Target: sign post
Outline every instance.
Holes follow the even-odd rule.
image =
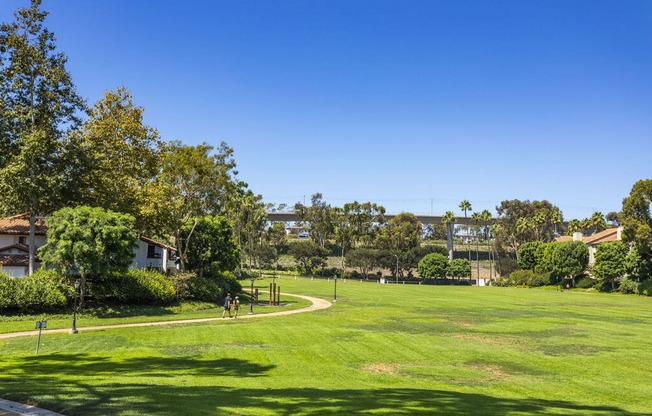
[[[36,355],[37,353],[38,355],[41,336],[42,329],[46,328],[47,326],[47,321],[45,320],[39,320],[41,321],[36,321],[36,323],[35,328],[39,330],[38,335],[36,350]]]

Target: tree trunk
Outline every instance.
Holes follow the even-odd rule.
[[[29,250],[28,259],[28,275],[32,275],[34,271],[35,267],[35,253],[36,249],[35,244],[35,229],[36,215],[33,208],[30,208],[29,217],[29,229],[28,246]]]

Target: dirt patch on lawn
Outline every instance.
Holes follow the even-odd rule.
[[[510,379],[510,375],[503,371],[503,370],[500,366],[493,364],[474,364],[469,366],[488,375],[488,381],[497,382],[502,381],[506,381]]]
[[[381,363],[374,363],[363,366],[363,370],[374,373],[389,374],[397,374],[401,367],[397,364]]]

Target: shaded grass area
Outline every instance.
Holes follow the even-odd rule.
[[[69,415],[193,414],[294,415],[344,414],[477,415],[651,415],[652,409],[648,388],[652,373],[646,364],[652,357],[648,342],[652,337],[652,308],[649,299],[629,296],[558,292],[527,289],[393,285],[337,281],[337,302],[329,309],[310,313],[253,320],[230,320],[191,325],[90,331],[78,335],[54,334],[44,337],[40,356],[34,356],[35,336],[0,341],[0,397],[41,405]],[[284,291],[333,299],[334,281],[282,278]]]

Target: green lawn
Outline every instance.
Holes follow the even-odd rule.
[[[225,414],[266,415],[376,414],[434,415],[652,415],[652,398],[648,395],[652,377],[652,299],[634,296],[513,288],[389,285],[337,280],[337,302],[330,309],[296,315],[248,320],[221,320],[200,324],[80,332],[79,336],[49,333],[42,341],[40,355],[35,355],[35,336],[0,340],[0,397],[35,404],[71,415],[126,415],[130,414],[207,415]],[[279,279],[283,291],[333,299],[333,281],[285,278]]]

